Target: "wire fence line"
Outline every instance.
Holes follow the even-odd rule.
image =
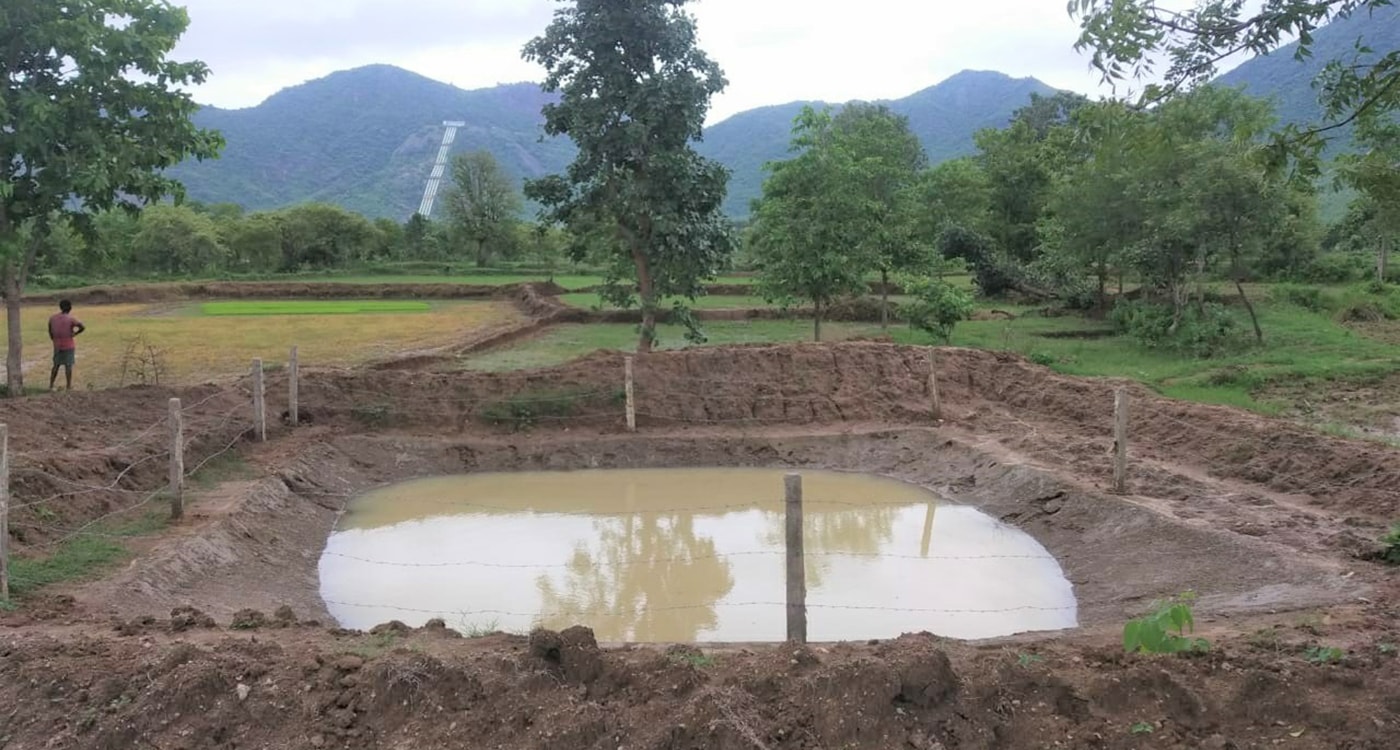
[[[205,392],[196,388],[196,399],[171,398],[157,418],[128,434],[133,436],[92,451],[54,450],[27,452],[10,450],[12,429],[5,424],[3,471],[0,476],[0,601],[9,597],[11,582],[23,588],[44,582],[16,571],[11,553],[11,537],[25,542],[25,560],[38,559],[80,539],[129,539],[135,531],[113,528],[113,524],[148,510],[161,501],[170,501],[172,518],[180,514],[186,482],[215,461],[230,454],[245,440],[260,417],[250,404],[251,386],[259,380],[259,373],[254,372]],[[187,419],[196,430],[188,439],[183,429]],[[184,458],[191,452],[198,461],[186,468]]]

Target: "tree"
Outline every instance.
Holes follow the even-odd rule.
[[[921,174],[921,205],[918,216],[920,234],[927,238],[937,238],[944,230],[958,225],[974,231],[986,231],[992,202],[991,187],[987,176],[974,158],[962,158],[942,162]]]
[[[866,290],[864,277],[871,259],[860,250],[867,237],[863,214],[866,206],[858,191],[847,189],[846,180],[855,173],[854,154],[838,141],[830,112],[806,107],[796,119],[791,147],[799,154],[790,160],[765,165],[771,175],[764,181],[762,197],[754,204],[750,237],[759,290],[767,300],[787,306],[797,301],[809,301],[813,307],[814,340],[820,341],[822,323],[833,302]]]
[[[1388,239],[1400,232],[1400,126],[1391,118],[1366,116],[1359,119],[1356,135],[1357,145],[1363,149],[1363,153],[1345,155],[1339,158],[1341,179],[1366,197],[1374,217],[1371,226],[1377,236],[1376,247],[1377,256],[1376,267],[1378,281],[1385,284],[1388,274]]]
[[[832,137],[824,146],[845,151],[849,173],[843,176],[841,189],[858,196],[863,204],[858,211],[844,217],[851,225],[847,228],[860,238],[858,250],[880,274],[881,328],[887,327],[890,274],[900,272],[925,271],[931,257],[928,243],[921,240],[918,229],[918,193],[920,174],[928,164],[920,140],[909,130],[907,118],[893,113],[886,106],[856,103],[846,106],[832,120]]]
[[[1092,63],[1109,83],[1150,74],[1161,56],[1170,61],[1162,84],[1148,86],[1143,93],[1144,104],[1163,100],[1212,79],[1220,63],[1241,53],[1263,56],[1296,35],[1299,45],[1296,55],[1300,60],[1311,55],[1314,31],[1336,18],[1382,10],[1391,5],[1391,0],[1265,0],[1259,4],[1228,0],[1206,0],[1185,11],[1167,8],[1158,0],[1070,0],[1069,12],[1080,20],[1082,32],[1075,49],[1092,49]],[[1400,50],[1388,50],[1378,56],[1363,48],[1353,59],[1331,59],[1318,82],[1327,122],[1301,127],[1291,124],[1277,134],[1277,143],[1316,148],[1327,134],[1366,114],[1380,115],[1400,106]]]
[[[453,185],[444,197],[449,219],[455,230],[474,244],[476,267],[485,267],[496,249],[509,242],[522,206],[522,201],[510,177],[506,175],[493,155],[486,151],[480,150],[456,155],[453,159],[451,173]]]
[[[697,47],[695,21],[683,8],[690,0],[579,0],[556,11],[550,27],[524,47],[524,58],[542,64],[547,72],[542,88],[562,94],[558,102],[544,106],[546,134],[568,136],[578,145],[578,155],[564,174],[526,182],[526,196],[544,206],[542,218],[571,227],[580,221],[609,229],[618,238],[604,293],[613,303],[630,304],[634,289],[643,312],[638,351],[649,352],[655,340],[656,313],[660,300],[671,295],[694,299],[732,253],[735,244],[727,222],[720,212],[729,175],[722,166],[695,153],[691,143],[700,138],[710,99],[727,85],[719,66]]]
[[[170,276],[199,276],[224,267],[227,254],[214,222],[208,215],[196,212],[184,206],[158,205],[147,207],[141,214],[136,234],[130,239],[129,271]]]
[[[190,156],[201,159],[215,156],[223,141],[216,134],[196,128],[189,119],[198,108],[184,87],[203,83],[209,72],[203,62],[176,62],[166,58],[190,22],[185,10],[159,0],[6,0],[0,7],[0,172],[0,289],[5,299],[8,322],[7,387],[12,397],[23,393],[20,300],[41,241],[55,224],[69,218],[86,227],[90,214],[117,206],[131,210],[169,195],[183,197],[182,186],[163,171]],[[30,227],[34,241],[19,242],[20,227]]]
[[[330,204],[308,203],[278,211],[282,249],[282,270],[325,269],[340,267],[351,261],[363,260],[370,257],[376,245],[377,232],[372,224],[362,216]]]
[[[278,271],[282,262],[281,225],[278,215],[260,212],[247,215],[237,220],[224,225],[221,235],[228,252],[228,266],[231,270],[247,273],[270,273]]]

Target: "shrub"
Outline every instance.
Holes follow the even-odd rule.
[[[950,341],[955,325],[971,316],[974,306],[972,298],[964,291],[939,280],[926,278],[911,278],[903,281],[904,290],[915,298],[903,306],[902,312],[912,327],[940,337],[946,343]]]
[[[1238,337],[1239,326],[1236,320],[1224,306],[1214,303],[1207,303],[1199,308],[1192,306],[1183,309],[1178,319],[1169,305],[1139,300],[1119,300],[1110,317],[1117,328],[1140,344],[1148,347],[1174,350],[1200,357],[1212,357]]]
[[[1193,594],[1187,593],[1156,604],[1153,612],[1125,624],[1123,635],[1124,651],[1130,653],[1154,653],[1159,654],[1182,653],[1202,653],[1209,650],[1209,642],[1204,639],[1187,637],[1194,630],[1194,618],[1190,603],[1194,598]]]
[[[1400,520],[1393,524],[1385,535],[1380,540],[1383,546],[1383,550],[1381,554],[1381,560],[1386,563],[1392,565],[1400,565]]]
[[[1319,287],[1294,284],[1281,284],[1271,288],[1270,295],[1274,301],[1299,307],[1314,312],[1323,312],[1327,306],[1322,291]]]
[[[1299,280],[1316,284],[1332,284],[1352,282],[1363,278],[1369,273],[1374,273],[1374,259],[1367,256],[1345,252],[1331,252],[1318,255],[1298,272]]]

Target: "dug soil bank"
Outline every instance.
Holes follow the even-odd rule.
[[[1383,524],[1400,512],[1400,450],[1342,440],[1232,410],[1166,401],[1132,387],[1131,494],[1109,495],[1113,382],[1069,380],[1010,356],[956,349],[936,353],[943,419],[932,415],[927,350],[857,343],[719,348],[655,354],[636,360],[638,435],[623,428],[621,355],[604,353],[537,373],[445,374],[409,370],[305,373],[300,392],[309,427],[274,423],[269,443],[240,445],[250,476],[196,496],[186,520],[145,544],[135,562],[106,579],[37,597],[0,618],[0,702],[0,746],[9,748],[380,747],[643,748],[1393,747],[1400,725],[1396,580],[1372,558]],[[1059,557],[1080,598],[1080,631],[968,646],[917,635],[877,644],[682,649],[597,647],[586,632],[462,640],[440,627],[359,635],[333,630],[317,597],[316,559],[345,497],[379,483],[439,472],[661,465],[759,465],[863,470],[917,482],[1028,530]],[[0,403],[19,466],[40,468],[16,488],[15,547],[32,555],[63,531],[119,511],[163,481],[165,436],[156,422],[172,394],[186,399],[188,432],[217,450],[217,433],[246,429],[247,389],[236,384],[185,390],[133,389]],[[1124,657],[1114,641],[1125,617],[1141,613],[1150,599],[1189,588],[1201,592],[1196,617],[1213,650],[1200,657]],[[286,383],[275,373],[268,386],[270,408],[278,412]],[[211,617],[238,630],[207,628]]]

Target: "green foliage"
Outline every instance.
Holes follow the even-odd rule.
[[[1194,595],[1184,594],[1167,601],[1156,604],[1153,612],[1125,624],[1123,635],[1124,650],[1128,653],[1142,653],[1165,654],[1204,652],[1209,650],[1209,643],[1203,639],[1188,637],[1194,631],[1194,619],[1191,607]]]
[[[1291,304],[1312,312],[1323,312],[1327,305],[1324,299],[1322,289],[1314,286],[1308,286],[1293,284],[1282,284],[1270,288],[1271,299],[1284,304]]]
[[[683,10],[687,0],[641,0],[629,3],[583,0],[557,10],[547,30],[524,47],[524,57],[546,68],[543,90],[561,97],[543,108],[546,134],[568,136],[578,145],[578,156],[563,174],[526,182],[526,196],[542,204],[547,220],[570,227],[587,227],[614,239],[607,245],[614,262],[605,264],[611,281],[634,283],[643,317],[638,350],[648,351],[654,341],[657,300],[668,296],[697,297],[704,282],[725,265],[734,249],[729,225],[720,213],[729,173],[720,165],[697,154],[691,144],[700,138],[710,99],[728,85],[719,67],[696,46],[695,20]]]
[[[1258,57],[1273,51],[1285,37],[1298,36],[1291,55],[1300,62],[1313,54],[1319,37],[1330,36],[1323,27],[1335,16],[1356,14],[1358,20],[1346,30],[1339,29],[1318,83],[1325,108],[1324,120],[1340,121],[1368,111],[1382,116],[1400,104],[1400,88],[1394,85],[1400,70],[1400,53],[1393,44],[1372,49],[1353,32],[1387,24],[1367,18],[1371,10],[1384,14],[1390,0],[1331,0],[1327,2],[1283,2],[1271,4],[1265,13],[1237,0],[1209,0],[1180,11],[1160,9],[1149,0],[1072,0],[1069,11],[1080,19],[1082,34],[1075,48],[1092,50],[1092,62],[1108,81],[1136,78],[1151,68],[1153,62],[1164,58],[1173,61],[1162,83],[1147,86],[1142,97],[1147,102],[1162,100],[1212,76],[1219,62],[1242,51]],[[1321,132],[1289,124],[1279,134],[1282,144],[1307,147],[1320,146]]]
[[[1383,550],[1381,554],[1381,559],[1388,564],[1393,565],[1400,565],[1400,521],[1393,523],[1387,532],[1380,540],[1383,546]]]
[[[1110,317],[1117,328],[1143,346],[1171,350],[1197,357],[1212,357],[1228,348],[1237,338],[1238,326],[1234,317],[1221,305],[1210,303],[1185,308],[1178,312],[1168,305],[1147,301],[1124,300],[1117,303]]]
[[[223,142],[217,134],[196,128],[189,119],[198,110],[187,88],[205,81],[209,69],[201,62],[180,63],[166,58],[190,22],[185,10],[157,0],[77,0],[60,4],[45,0],[6,0],[0,11],[0,78],[6,82],[0,93],[0,162],[6,166],[0,185],[0,289],[15,317],[28,274],[52,228],[66,218],[89,230],[92,214],[116,207],[133,211],[169,196],[183,197],[183,187],[164,171],[189,155],[199,159],[215,156]],[[17,336],[8,340],[7,383],[12,392],[22,391],[22,344]],[[28,231],[31,241],[20,242],[21,229]]]
[[[821,340],[821,324],[828,308],[837,300],[863,292],[867,288],[865,277],[870,258],[860,250],[867,238],[862,231],[870,225],[866,199],[858,190],[847,190],[844,182],[859,172],[858,153],[839,135],[831,113],[805,108],[793,127],[793,149],[799,153],[790,160],[770,164],[763,198],[756,203],[750,237],[753,261],[759,277],[758,290],[766,299],[786,307],[800,301],[810,302],[814,310],[814,339]]]
[[[974,308],[974,301],[967,292],[940,280],[923,277],[906,277],[900,280],[906,294],[912,296],[913,300],[901,306],[901,311],[911,327],[939,337],[946,343],[950,343],[955,324],[970,318]]]
[[[1130,728],[1130,734],[1135,736],[1142,735],[1152,734],[1155,730],[1154,726],[1150,723],[1141,721],[1133,724]]]
[[[452,228],[474,245],[476,265],[484,268],[492,258],[503,255],[515,247],[517,218],[524,204],[512,180],[507,176],[491,153],[486,151],[474,151],[454,156],[451,167],[452,187],[441,196]]]
[[[945,259],[962,259],[972,271],[974,282],[981,295],[988,297],[1000,296],[1014,289],[1018,283],[1019,273],[1010,261],[997,252],[990,237],[956,224],[945,228],[937,238],[938,253]]]
[[[876,271],[886,283],[890,274],[925,268],[931,263],[928,248],[919,235],[919,172],[925,164],[924,153],[903,119],[880,106],[850,105],[834,116],[808,108],[797,119],[793,133],[793,150],[799,153],[790,160],[769,165],[771,174],[757,207],[750,237],[754,264],[760,274],[760,288],[769,299],[786,303],[797,300],[810,301],[814,309],[814,336],[820,341],[820,325],[827,309],[837,299],[864,291],[866,271]],[[881,284],[882,301],[888,296],[887,284]]]
[[[1305,653],[1305,657],[1308,662],[1315,664],[1329,664],[1341,662],[1345,657],[1345,653],[1342,649],[1335,647],[1328,647],[1319,645],[1308,648]]]

